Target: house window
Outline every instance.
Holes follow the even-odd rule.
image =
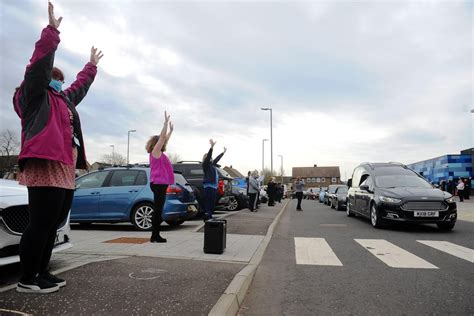
[[[334,176],[331,180],[332,183],[336,183],[337,182],[337,178],[334,178]]]
[[[317,177],[319,178],[316,178],[316,182],[319,183],[321,182],[321,178]]]
[[[307,183],[311,183],[312,181],[312,179],[311,178],[307,178]]]
[[[321,182],[325,182],[325,178],[321,178]]]
[[[312,182],[315,183],[316,182],[316,178],[312,178]]]

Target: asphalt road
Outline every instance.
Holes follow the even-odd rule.
[[[239,314],[250,315],[474,315],[474,262],[473,250],[474,246],[474,223],[459,221],[452,232],[442,232],[432,225],[394,226],[381,230],[373,229],[368,221],[359,217],[350,219],[343,211],[336,211],[316,201],[303,201],[303,212],[296,212],[294,199],[289,206],[276,229],[241,308]],[[425,240],[449,242],[453,244],[440,243],[458,251],[456,244],[470,249],[461,249],[467,260],[436,249],[420,242]]]

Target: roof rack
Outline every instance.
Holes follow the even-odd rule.
[[[401,166],[406,169],[409,168],[404,164],[399,162],[395,162],[391,161],[387,163],[392,164],[393,164]]]

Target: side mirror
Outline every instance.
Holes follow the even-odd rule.
[[[367,185],[362,185],[361,184],[360,189],[364,191],[369,191],[369,186]]]
[[[347,182],[347,186],[350,187],[352,186],[352,179],[348,179]]]

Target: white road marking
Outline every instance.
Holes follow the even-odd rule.
[[[399,268],[407,268],[430,269],[438,269],[438,267],[411,253],[385,240],[381,239],[353,239],[358,243],[365,248],[375,256],[390,267]]]
[[[314,238],[294,237],[295,247],[295,251],[296,263],[302,265],[314,265],[337,266],[341,266],[343,265],[324,238]]]
[[[416,240],[418,242],[438,250],[468,261],[474,264],[474,250],[469,248],[445,241],[420,240]]]

